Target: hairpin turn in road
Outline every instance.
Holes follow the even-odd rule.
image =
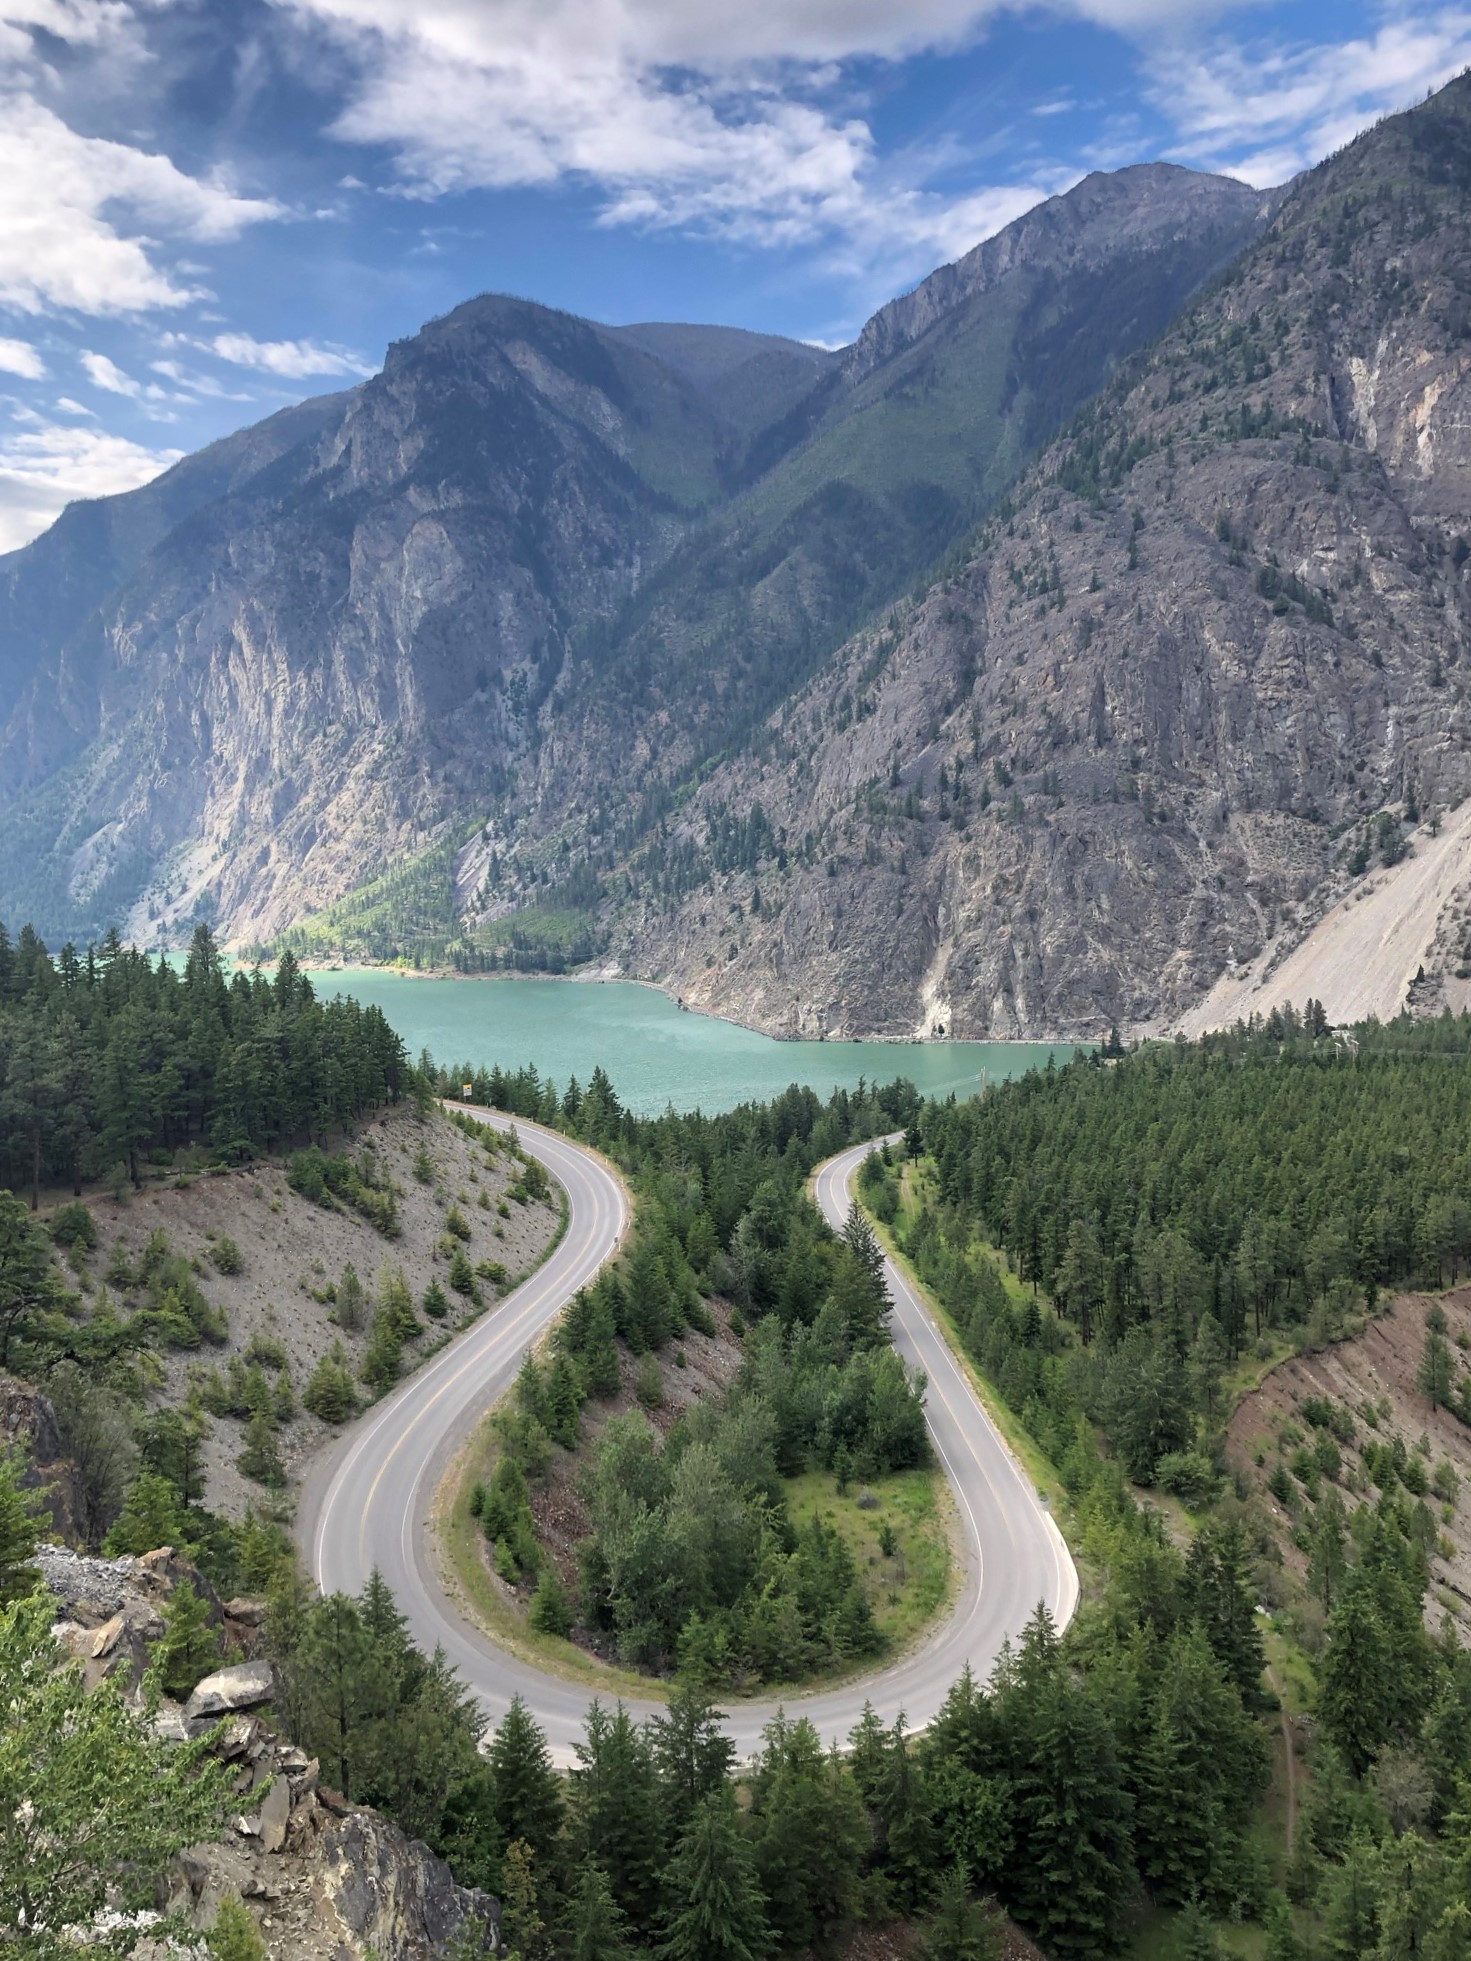
[[[608,1161],[554,1132],[523,1122],[516,1126],[522,1144],[562,1186],[569,1204],[566,1231],[552,1254],[533,1275],[346,1431],[306,1477],[298,1514],[298,1538],[322,1591],[359,1592],[376,1567],[391,1587],[416,1641],[428,1651],[441,1646],[495,1724],[518,1692],[542,1727],[557,1761],[570,1762],[595,1691],[510,1654],[462,1616],[442,1585],[429,1537],[436,1490],[456,1453],[494,1402],[510,1388],[526,1354],[572,1297],[618,1249],[632,1214],[628,1192]],[[967,1662],[982,1680],[1042,1601],[1060,1628],[1071,1618],[1079,1596],[1076,1570],[1055,1520],[985,1413],[964,1370],[904,1273],[889,1261],[894,1345],[929,1378],[926,1406],[931,1438],[956,1502],[958,1571],[952,1604],[941,1624],[911,1652],[840,1688],[730,1702],[726,1726],[742,1758],[756,1754],[763,1729],[780,1708],[812,1720],[825,1741],[844,1741],[869,1701],[886,1722],[903,1712],[911,1728],[927,1726]],[[816,1201],[832,1226],[842,1226],[856,1170],[870,1146],[861,1144],[824,1163],[815,1176]],[[479,1109],[472,1114],[505,1130],[512,1120]],[[656,1713],[653,1701],[628,1705],[636,1716]]]

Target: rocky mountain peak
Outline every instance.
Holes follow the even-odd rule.
[[[877,311],[844,357],[845,371],[856,381],[923,336],[965,302],[988,293],[1008,273],[1027,268],[1043,273],[1095,266],[1127,255],[1152,251],[1187,236],[1218,239],[1223,260],[1270,214],[1276,194],[1256,192],[1236,179],[1197,172],[1164,162],[1151,162],[1108,172],[1092,172],[1064,194],[1049,198],[951,264],[939,268],[914,289]]]

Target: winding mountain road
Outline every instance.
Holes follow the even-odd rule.
[[[437,1489],[452,1459],[494,1401],[511,1386],[527,1349],[618,1246],[630,1218],[627,1192],[607,1162],[554,1133],[524,1122],[516,1125],[523,1148],[539,1159],[567,1193],[570,1217],[562,1242],[533,1275],[348,1430],[307,1476],[298,1513],[298,1538],[321,1589],[360,1592],[375,1566],[389,1582],[417,1643],[442,1648],[495,1723],[518,1692],[542,1726],[556,1761],[570,1763],[594,1689],[550,1674],[507,1652],[460,1616],[437,1575],[428,1526]],[[1077,1573],[1055,1522],[978,1402],[967,1377],[904,1275],[889,1262],[893,1339],[906,1360],[926,1371],[929,1430],[958,1507],[960,1568],[951,1611],[925,1641],[886,1668],[840,1688],[779,1698],[788,1713],[809,1717],[826,1741],[844,1741],[869,1699],[888,1722],[902,1710],[913,1729],[927,1725],[966,1662],[986,1677],[1005,1639],[1017,1636],[1040,1599],[1062,1627],[1075,1611]],[[830,1224],[841,1226],[865,1144],[822,1165],[816,1177],[816,1198]],[[779,1701],[731,1701],[726,1726],[742,1759],[754,1755]],[[509,1130],[511,1120],[478,1110],[480,1118]],[[655,1713],[657,1704],[629,1703],[636,1716]]]

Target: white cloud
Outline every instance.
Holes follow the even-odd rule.
[[[200,295],[162,262],[158,234],[211,243],[233,239],[247,226],[282,214],[274,200],[240,196],[225,185],[188,176],[166,156],[105,139],[80,135],[30,93],[0,91],[0,303],[27,314],[61,307],[92,315],[132,312],[181,304]]]
[[[44,361],[36,348],[30,343],[16,339],[0,337],[0,370],[34,380],[43,378],[46,373]]]
[[[756,0],[723,9],[693,0],[424,0],[276,0],[276,5],[334,33],[356,65],[356,82],[333,130],[343,140],[388,147],[397,159],[400,193],[429,197],[466,189],[584,183],[602,194],[602,223],[711,232],[747,244],[831,247],[839,264],[919,271],[936,250],[954,254],[1058,187],[1053,173],[1022,185],[983,185],[959,197],[932,189],[919,156],[896,165],[881,158],[871,127],[845,92],[841,62],[863,56],[891,59],[973,40],[1009,0]],[[1054,0],[1049,12],[1127,29],[1212,10],[1213,0]]]
[[[373,372],[373,368],[351,349],[306,340],[258,341],[246,333],[233,332],[216,335],[212,341],[198,343],[226,361],[283,378],[297,379],[313,376],[365,376]]]
[[[40,427],[0,439],[0,550],[13,550],[44,530],[70,501],[113,494],[144,484],[180,458],[177,450],[155,451],[103,431],[46,423]]]
[[[1197,50],[1179,46],[1155,62],[1151,96],[1181,132],[1180,157],[1228,170],[1261,187],[1280,183],[1346,144],[1379,116],[1412,104],[1471,63],[1471,9],[1446,8],[1386,21],[1373,35],[1335,44],[1305,45],[1213,42]]]
[[[89,379],[95,387],[108,393],[131,400],[152,420],[170,422],[178,419],[168,405],[186,399],[176,393],[172,394],[155,382],[143,382],[120,368],[105,354],[89,350],[81,353],[80,362]]]
[[[230,389],[214,378],[186,368],[172,359],[160,359],[150,363],[152,370],[174,383],[176,387],[192,395],[230,401],[249,401],[255,399],[250,393]]]
[[[57,410],[68,414],[95,419],[95,411],[83,404],[68,396],[63,396],[56,399],[55,406]]]
[[[85,350],[80,356],[81,364],[94,386],[111,393],[137,400],[143,393],[142,383],[122,370],[105,354]]]

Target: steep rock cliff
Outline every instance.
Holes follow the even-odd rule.
[[[657,851],[637,861],[619,952],[696,1003],[781,1031],[1084,1035],[1179,1014],[1232,962],[1244,964],[1311,921],[1369,859],[1402,851],[1402,817],[1456,803],[1471,787],[1468,711],[1468,475],[1471,471],[1471,81],[1463,77],[1423,106],[1383,124],[1293,186],[1264,236],[1041,459],[965,560],[881,630],[864,632],[702,789]],[[724,871],[715,842],[759,803],[758,842]]]

